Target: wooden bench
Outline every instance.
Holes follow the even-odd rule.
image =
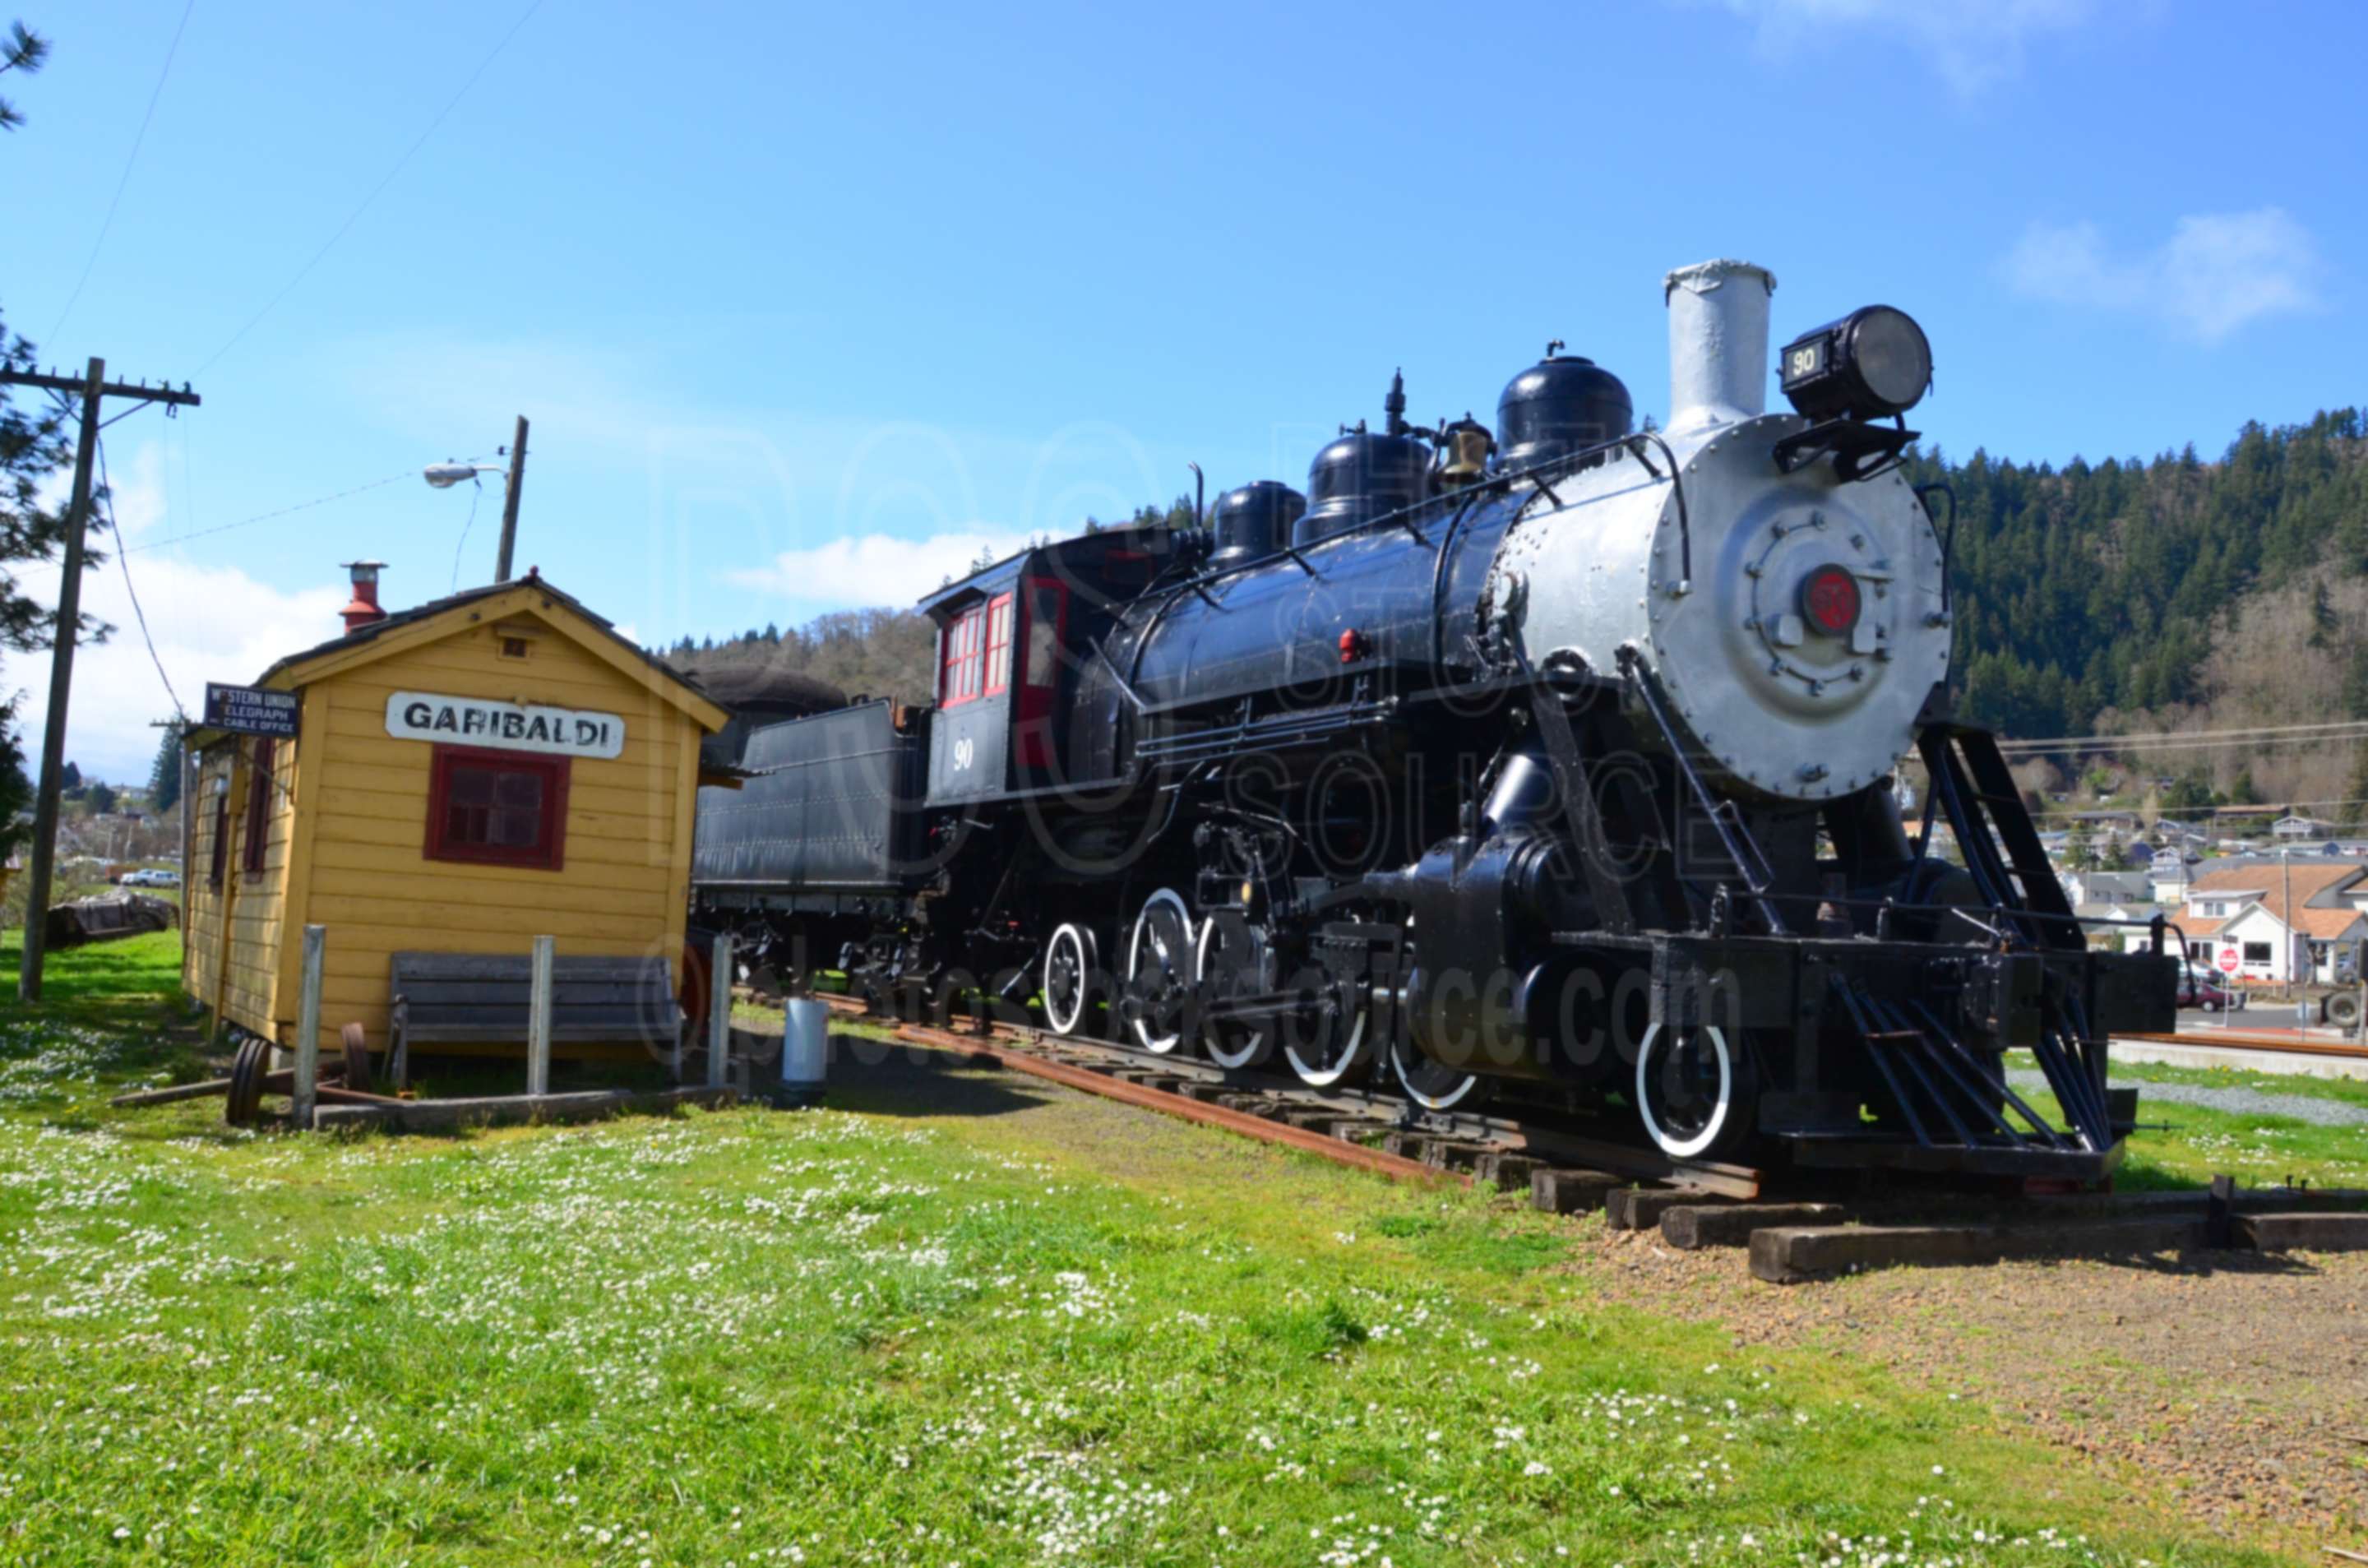
[[[411,951],[392,956],[389,1075],[398,1086],[407,1083],[408,1050],[413,1043],[527,1042],[530,1032],[532,957]],[[640,1042],[663,1049],[669,1065],[678,1070],[685,1018],[674,992],[668,962],[663,958],[557,957],[552,960],[552,1042]]]

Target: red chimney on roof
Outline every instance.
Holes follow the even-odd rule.
[[[385,619],[388,613],[379,604],[378,581],[380,572],[387,563],[376,561],[358,561],[343,563],[349,571],[355,597],[341,611],[347,634]]]

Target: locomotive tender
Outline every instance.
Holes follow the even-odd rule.
[[[1897,466],[1931,368],[1924,334],[1903,312],[1873,305],[1793,339],[1777,369],[1793,413],[1765,413],[1771,275],[1725,259],[1667,275],[1673,406],[1660,428],[1638,428],[1621,381],[1557,345],[1504,390],[1496,421],[1411,426],[1394,382],[1381,428],[1350,427],[1315,456],[1304,495],[1268,480],[1222,494],[1201,528],[1125,528],[1026,550],[923,599],[940,633],[934,706],[868,702],[746,731],[736,787],[700,794],[694,914],[792,976],[834,962],[879,1006],[942,1006],[956,994],[1236,1069],[1270,1064],[1321,1090],[1381,1080],[1429,1111],[1474,1108],[1495,1093],[1627,1116],[1667,1155],[2092,1179],[2113,1168],[2135,1107],[2106,1094],[2107,1034],[2170,1028],[2175,969],[2157,922],[2148,952],[2091,951],[1990,736],[1950,717],[1948,540]],[[2032,1050],[2061,1109],[2046,1119],[2009,1086],[2000,1059]],[[1903,822],[1894,774],[1914,750],[1928,778],[1918,833]],[[1930,854],[1937,818],[1963,863]]]

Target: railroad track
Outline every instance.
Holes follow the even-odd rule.
[[[2238,1049],[2368,1062],[2368,1047],[2328,1040],[2234,1033],[2224,1035],[2216,1030],[2201,1030],[2180,1033],[2115,1033],[2114,1040],[2213,1049]]]
[[[1708,1197],[1751,1200],[1762,1195],[1764,1174],[1753,1167],[1713,1162],[1673,1160],[1652,1149],[1594,1135],[1560,1115],[1486,1115],[1427,1110],[1402,1097],[1365,1089],[1315,1089],[1280,1073],[1229,1069],[1179,1055],[1160,1055],[1123,1042],[994,1022],[982,1030],[927,1027],[873,1015],[860,997],[816,994],[836,1013],[889,1026],[909,1043],[976,1055],[985,1052],[1022,1072],[1046,1062],[1066,1070],[1056,1080],[1105,1095],[1113,1082],[1161,1096],[1155,1102],[1132,1094],[1116,1097],[1259,1138],[1275,1126],[1309,1133],[1309,1138],[1276,1139],[1336,1160],[1390,1174],[1482,1177],[1499,1187],[1533,1186],[1537,1170],[1642,1184]],[[1360,1157],[1375,1151],[1387,1157],[1380,1163]]]
[[[821,994],[834,1012],[892,1028],[897,1040],[1288,1147],[1397,1180],[1461,1182],[1529,1190],[1535,1207],[1564,1214],[1602,1209],[1612,1230],[1656,1230],[1669,1246],[1746,1248],[1749,1272],[1768,1283],[1793,1284],[1884,1266],[1936,1267],[1989,1264],[2014,1258],[2078,1256],[2121,1258],[2193,1249],[2329,1250],[2368,1247],[2368,1192],[2316,1192],[2214,1186],[2213,1193],[2083,1194],[2021,1199],[1808,1187],[1772,1198],[1759,1169],[1664,1159],[1657,1152],[1591,1136],[1545,1119],[1432,1113],[1398,1097],[1368,1092],[1317,1091],[1278,1074],[1232,1071],[1110,1041],[1005,1023],[958,1030],[878,1017],[857,997]]]

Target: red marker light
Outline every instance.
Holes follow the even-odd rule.
[[[1799,597],[1804,615],[1814,629],[1832,636],[1845,636],[1857,625],[1861,610],[1861,592],[1857,579],[1848,569],[1838,565],[1826,565],[1812,571],[1803,583]]]
[[[1354,629],[1348,629],[1341,633],[1338,642],[1340,662],[1344,664],[1354,663],[1363,653],[1364,641],[1360,632]]]

